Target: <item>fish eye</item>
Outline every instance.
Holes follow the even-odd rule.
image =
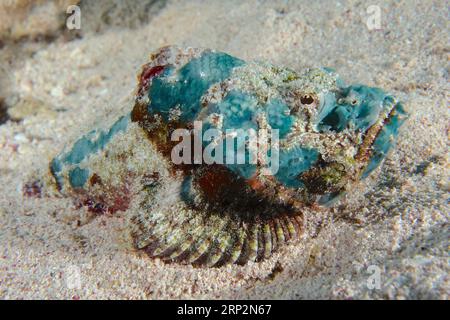
[[[302,104],[309,105],[313,103],[314,102],[314,98],[310,95],[308,94],[306,94],[302,96],[300,100]]]
[[[358,104],[358,100],[355,99],[351,101],[351,105],[353,105],[354,106]]]

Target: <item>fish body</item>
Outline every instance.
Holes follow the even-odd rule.
[[[326,68],[307,69],[301,72],[263,62],[246,62],[225,53],[204,49],[171,47],[163,48],[153,54],[138,76],[135,103],[129,113],[122,116],[108,129],[90,131],[52,160],[50,169],[59,190],[74,197],[85,204],[111,211],[131,209],[135,246],[165,260],[212,266],[261,260],[268,257],[284,242],[300,237],[304,230],[303,208],[331,205],[338,196],[348,191],[377,168],[390,150],[407,115],[401,103],[381,89],[360,85],[346,85],[333,70]],[[156,173],[147,159],[156,159],[165,169]],[[161,185],[162,175],[176,181],[175,185]]]

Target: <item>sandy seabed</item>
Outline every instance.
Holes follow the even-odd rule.
[[[45,45],[34,42],[6,43],[0,51],[2,69],[1,92],[11,107],[12,119],[0,125],[0,298],[115,299],[219,298],[334,299],[449,299],[449,162],[449,1],[370,1],[381,9],[381,25],[379,30],[370,30],[367,25],[369,2],[344,1],[168,1],[147,23],[125,28],[111,25],[100,32],[86,32],[81,38],[48,40]],[[391,92],[404,102],[411,116],[401,131],[397,146],[374,176],[345,197],[337,206],[329,210],[329,221],[315,237],[290,243],[264,262],[207,269],[174,264],[165,264],[133,250],[126,227],[126,213],[90,217],[84,208],[76,209],[71,199],[55,196],[25,197],[22,192],[26,183],[46,174],[49,162],[63,147],[116,111],[131,108],[137,72],[153,50],[168,44],[217,49],[245,59],[265,60],[297,70],[307,67],[331,66],[348,82],[378,86]]]

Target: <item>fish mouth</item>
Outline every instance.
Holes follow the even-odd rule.
[[[361,145],[355,158],[359,162],[365,164],[361,171],[361,178],[363,179],[367,177],[371,172],[377,168],[386,157],[389,151],[396,142],[399,132],[400,127],[402,126],[409,116],[401,102],[397,102],[397,100],[391,96],[388,96],[390,101],[391,106],[384,119],[371,127],[364,136],[363,142]]]
[[[358,148],[355,159],[364,170],[362,177],[364,178],[379,165],[395,142],[399,129],[408,116],[401,102],[391,95],[378,88],[370,87],[362,85],[352,85],[348,87],[341,88],[336,92],[325,94],[321,103],[315,123],[316,130],[321,133],[337,133],[362,134],[362,141]]]
[[[344,168],[340,168],[337,163],[320,162],[316,164],[314,168],[303,173],[300,178],[310,193],[320,195],[327,204],[344,191],[347,182],[360,180],[365,178],[381,164],[394,144],[399,133],[399,129],[408,116],[401,102],[391,95],[386,93],[380,89],[363,86],[351,86],[326,95],[320,107],[316,124],[316,130],[323,134],[330,134],[341,133],[345,136],[349,135],[361,141],[351,162],[347,163]],[[350,174],[349,166],[353,167]]]

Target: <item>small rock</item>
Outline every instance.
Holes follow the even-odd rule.
[[[6,105],[3,100],[3,99],[0,98],[0,125],[6,122],[9,118],[7,110]]]
[[[65,21],[65,12],[68,6],[72,4],[76,4],[80,1],[72,0],[45,0],[39,1],[23,0],[0,1],[0,38],[5,39],[17,40],[23,38],[28,38],[35,39],[41,37],[50,37],[58,34],[64,25]]]
[[[29,140],[26,136],[26,135],[22,133],[18,133],[14,135],[14,141],[17,143],[28,143],[29,141]]]
[[[53,97],[58,98],[60,98],[64,96],[64,92],[62,87],[58,86],[55,86],[55,87],[51,89],[50,93]]]
[[[12,107],[8,109],[8,114],[11,119],[18,121],[22,120],[27,117],[34,116],[41,116],[48,119],[52,119],[56,117],[56,112],[51,109],[46,103],[36,99],[30,98],[26,98],[20,100]]]

